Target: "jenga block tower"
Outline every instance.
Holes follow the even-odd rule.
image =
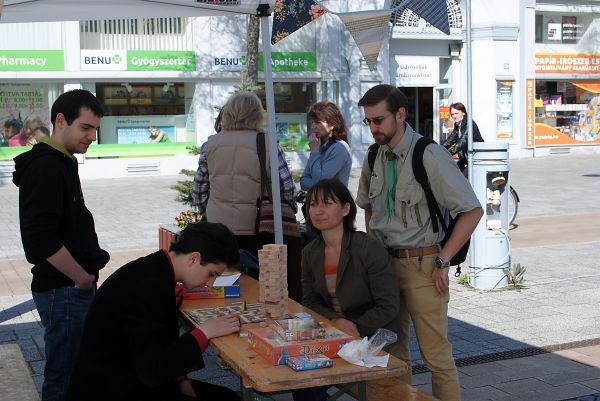
[[[268,318],[277,319],[287,314],[287,301],[288,297],[287,278],[287,249],[286,245],[270,244],[265,246],[258,251],[259,261],[259,283],[260,287],[259,296],[259,300],[263,305],[263,312]]]

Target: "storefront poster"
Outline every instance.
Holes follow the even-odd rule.
[[[562,43],[569,44],[573,44],[578,42],[583,32],[583,25],[577,23],[577,16],[562,16]]]
[[[64,71],[64,50],[0,50],[0,71]]]
[[[600,73],[600,54],[569,54],[547,53],[536,53],[535,58],[535,65],[536,73],[567,74],[596,74]]]
[[[514,81],[497,81],[497,113],[496,111],[497,118],[497,138],[502,139],[513,138],[513,89]]]
[[[537,107],[535,96],[535,79],[526,79],[526,102],[525,100],[526,107],[526,146],[531,147],[535,146],[535,107]]]
[[[286,152],[308,151],[308,138],[306,128],[306,114],[299,113],[297,114],[278,113],[276,116],[276,129],[277,139],[282,149]]]
[[[0,146],[30,146],[36,143],[41,136],[48,136],[51,130],[49,118],[50,112],[48,102],[48,95],[45,85],[21,84],[0,84],[0,124],[2,124],[2,133],[0,137]]]
[[[561,23],[549,22],[547,26],[547,36],[549,41],[561,41],[562,37],[562,30],[561,32],[562,27]]]
[[[174,142],[175,140],[175,126],[138,126],[134,127],[117,127],[117,143],[121,144],[159,143]]]

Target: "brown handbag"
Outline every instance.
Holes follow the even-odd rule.
[[[274,222],[272,198],[272,190],[270,181],[267,176],[266,165],[265,133],[259,132],[256,136],[256,144],[258,156],[260,162],[261,176],[261,194],[257,200],[257,212],[255,229],[255,233],[274,233]],[[282,200],[281,203],[282,224],[283,236],[301,237],[299,226],[292,208],[286,201]]]

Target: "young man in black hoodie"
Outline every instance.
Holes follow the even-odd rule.
[[[16,157],[13,181],[19,188],[19,217],[22,242],[27,260],[33,264],[32,294],[45,331],[44,337],[46,359],[42,397],[43,401],[64,401],[75,356],[77,352],[86,314],[95,294],[99,270],[109,262],[109,254],[99,246],[92,215],[85,205],[78,173],[78,163],[73,153],[85,153],[95,138],[104,111],[95,96],[84,90],[73,90],[60,95],[51,108],[51,120],[53,131],[51,137],[41,139],[31,150]]]

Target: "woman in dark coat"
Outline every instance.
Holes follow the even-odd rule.
[[[452,155],[458,155],[458,166],[465,176],[467,176],[468,153],[467,112],[464,104],[457,102],[450,105],[450,115],[454,122],[454,127],[452,132],[442,144],[445,148],[449,150]],[[473,142],[484,142],[477,125],[473,120]]]

